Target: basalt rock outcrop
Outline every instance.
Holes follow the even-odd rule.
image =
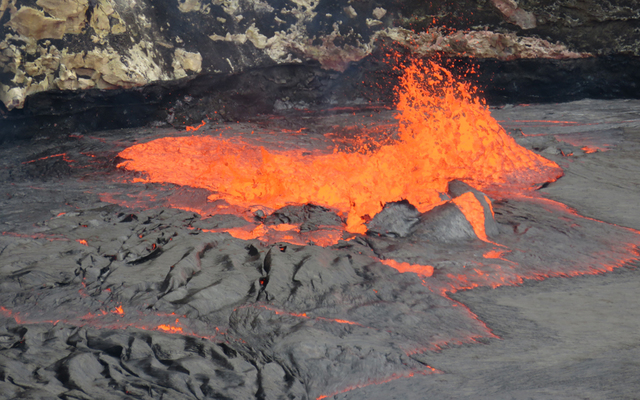
[[[640,52],[640,6],[635,1],[599,2],[590,1],[475,0],[434,2],[415,1],[239,0],[173,0],[164,2],[115,0],[1,0],[0,5],[0,106],[4,128],[19,136],[33,128],[32,119],[38,115],[40,128],[82,130],[141,125],[156,121],[183,124],[197,121],[222,112],[220,118],[238,119],[279,108],[289,108],[349,101],[392,101],[389,82],[380,85],[380,74],[386,82],[395,79],[385,60],[388,48],[426,58],[436,55],[467,65],[476,64],[478,86],[486,90],[489,101],[556,101],[566,98],[635,96]],[[106,108],[111,112],[96,119],[96,109]],[[70,121],[93,119],[94,126]],[[190,100],[208,100],[195,106]],[[197,108],[197,115],[183,110]]]

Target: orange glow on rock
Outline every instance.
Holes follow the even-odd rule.
[[[282,310],[270,306],[264,305],[257,305],[256,307],[265,309],[273,312],[277,315],[287,315],[300,318],[307,319],[312,319],[318,321],[323,321],[351,325],[364,326],[361,324],[356,322],[343,319],[338,319],[322,317],[314,317],[310,316],[306,313],[299,313]]]
[[[257,239],[264,242],[272,243],[285,241],[292,244],[303,245],[311,243],[316,245],[325,247],[337,244],[343,237],[343,232],[337,229],[331,228],[314,231],[300,232],[298,226],[289,224],[267,225],[249,225],[245,227],[218,229],[202,229],[206,232],[226,232],[237,239],[246,240]]]
[[[183,332],[183,328],[179,327],[175,327],[167,324],[162,324],[157,327],[158,330],[163,331],[170,333],[181,333]]]
[[[462,195],[452,200],[465,216],[471,225],[478,238],[486,242],[491,242],[486,235],[485,222],[484,208],[472,192],[467,192]]]
[[[85,246],[88,246],[88,244],[86,240],[82,239],[77,239],[79,240],[75,240],[79,243]]]
[[[160,324],[162,325],[158,325],[156,329],[160,331],[164,331],[164,332],[176,334],[176,333],[181,334],[183,333],[183,328],[178,326],[175,326],[167,324]],[[179,324],[179,319],[175,320],[176,325]]]
[[[507,252],[509,252],[506,250],[491,250],[483,254],[484,259],[485,258],[488,258],[501,259],[502,256]]]
[[[335,396],[339,394],[348,392],[355,389],[362,388],[367,386],[387,383],[392,381],[405,378],[410,378],[419,375],[442,374],[442,372],[428,365],[426,365],[424,370],[406,371],[392,374],[386,377],[374,379],[370,379],[366,382],[362,383],[339,390],[327,395],[321,395],[316,398],[316,400],[320,400]]]
[[[581,148],[584,152],[588,154],[598,152],[596,151],[600,151],[600,149],[598,148],[586,146],[585,146]]]
[[[398,262],[391,259],[381,260],[382,263],[397,270],[402,273],[409,272],[413,272],[423,277],[431,277],[434,271],[434,267],[429,265],[410,264],[406,262]]]
[[[405,68],[397,93],[398,101],[399,140],[370,151],[370,143],[360,142],[359,151],[347,152],[335,150],[331,153],[294,149],[277,151],[235,140],[228,140],[211,136],[167,137],[130,147],[118,154],[127,161],[118,165],[126,169],[146,173],[146,178],[136,180],[144,182],[166,182],[211,190],[210,201],[223,200],[232,205],[248,208],[258,205],[276,209],[292,204],[315,204],[335,210],[346,217],[346,230],[355,233],[366,233],[365,218],[377,214],[385,203],[406,199],[422,213],[441,203],[439,194],[446,192],[448,182],[455,179],[467,182],[480,189],[498,186],[516,190],[526,190],[561,176],[562,170],[555,164],[519,146],[491,116],[487,106],[473,95],[469,85],[457,81],[448,70],[432,62],[414,62]]]

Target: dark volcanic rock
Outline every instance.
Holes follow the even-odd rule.
[[[404,200],[399,202],[386,203],[382,211],[375,215],[373,219],[367,223],[368,234],[393,237],[406,237],[412,232],[412,228],[419,222],[420,212],[412,205],[408,201]]]
[[[470,191],[483,208],[485,233],[490,237],[497,235],[499,231],[492,209],[491,201],[484,193],[463,182],[455,180],[448,183],[448,194],[454,199]]]
[[[310,204],[302,206],[287,206],[275,211],[264,219],[264,225],[292,224],[298,225],[301,232],[311,231],[316,230],[320,227],[325,226],[333,226],[338,227],[342,226],[343,222],[338,215],[330,210],[323,207]]]
[[[15,0],[0,5],[0,94],[1,140],[59,132],[89,131],[155,124],[192,125],[204,120],[238,120],[273,111],[275,105],[286,108],[371,101],[392,102],[393,66],[383,67],[389,47],[411,57],[446,57],[479,67],[478,85],[492,102],[555,101],[586,97],[637,97],[639,43],[638,36],[640,7],[632,0],[598,3],[589,0],[561,1],[464,0],[459,2],[389,1],[283,1],[279,2],[176,0],[161,2],[139,1],[131,3],[108,0]]]
[[[0,354],[0,371],[4,381],[20,385],[19,389],[8,387],[0,394],[0,398],[56,398],[60,397],[117,399],[127,395],[145,399],[162,398],[187,398],[192,399],[216,398],[253,399],[262,379],[259,370],[262,366],[250,363],[223,345],[217,345],[206,340],[186,337],[180,338],[162,333],[131,329],[125,331],[70,327],[62,323],[53,326],[49,324],[37,324],[26,327],[15,325],[9,320],[3,320],[3,325],[8,323],[10,332],[18,332],[22,345]],[[293,383],[291,392],[300,396],[300,388]]]
[[[438,242],[464,241],[478,238],[466,216],[454,202],[449,201],[421,214],[416,208],[407,201],[403,201],[387,203],[384,207],[367,225],[367,235],[374,236],[395,237],[400,238],[409,237]],[[462,181],[453,181],[449,183],[448,195],[454,199],[470,191],[482,207],[484,215],[485,232],[490,237],[498,234],[498,227],[495,221],[491,207],[491,200],[485,195]]]
[[[439,242],[464,241],[478,239],[470,223],[460,209],[454,203],[448,202],[435,208],[421,215],[419,222],[414,228],[411,233],[412,237]]]

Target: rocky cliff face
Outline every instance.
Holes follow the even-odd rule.
[[[4,121],[31,113],[11,111],[30,107],[43,108],[39,101],[27,101],[37,93],[137,88],[164,82],[173,84],[199,76],[210,76],[216,80],[261,69],[287,65],[301,65],[336,78],[351,66],[360,65],[378,54],[383,44],[425,56],[437,54],[452,58],[471,59],[481,64],[491,60],[509,64],[521,60],[574,60],[623,55],[635,63],[640,53],[640,4],[632,0],[607,1],[577,0],[467,0],[461,1],[383,0],[171,0],[160,2],[143,0],[0,0],[0,96]],[[295,82],[306,91],[318,91],[310,82]],[[279,80],[289,80],[284,72]]]

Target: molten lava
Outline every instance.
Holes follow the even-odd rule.
[[[429,265],[410,264],[406,262],[398,262],[394,260],[389,259],[385,260],[381,260],[382,263],[395,269],[402,273],[409,272],[413,272],[423,277],[431,277],[434,271],[434,267]]]
[[[368,143],[361,143],[358,151],[348,152],[335,150],[331,153],[301,149],[274,151],[247,143],[208,136],[166,137],[125,149],[118,155],[127,160],[119,165],[129,170],[145,172],[146,178],[137,181],[150,182],[166,182],[211,190],[210,201],[224,200],[230,204],[248,208],[258,205],[276,209],[292,204],[312,203],[338,211],[347,221],[346,230],[362,234],[366,231],[365,220],[379,212],[385,203],[406,199],[422,213],[441,203],[440,194],[446,192],[448,182],[456,179],[464,181],[480,189],[498,186],[517,190],[530,189],[544,182],[557,179],[563,173],[557,165],[519,146],[491,116],[488,109],[466,83],[458,82],[449,71],[434,63],[414,62],[405,68],[397,93],[398,101],[399,140],[391,144],[384,144],[371,151]]]

